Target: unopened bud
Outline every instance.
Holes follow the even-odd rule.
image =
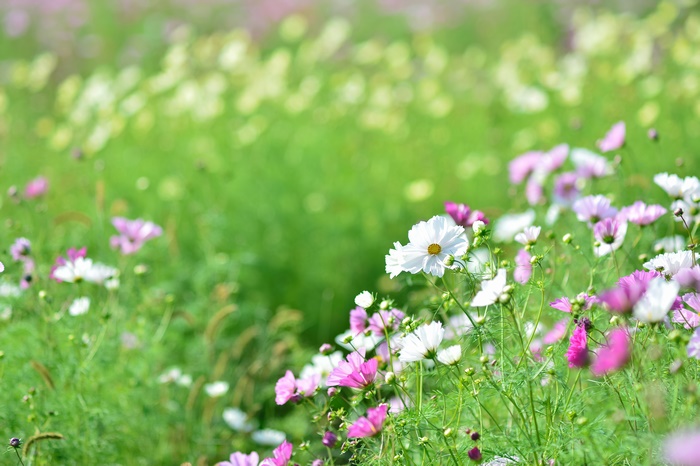
[[[566,244],[570,244],[572,242],[573,238],[573,237],[569,232],[562,237],[562,241]]]

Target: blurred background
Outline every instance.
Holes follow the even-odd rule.
[[[464,202],[491,215],[500,214],[507,199],[515,201],[514,209],[526,206],[505,184],[507,161],[528,149],[546,149],[563,142],[591,149],[615,121],[626,120],[631,140],[646,143],[646,130],[657,126],[663,143],[637,162],[670,171],[679,157],[695,165],[698,104],[698,14],[696,1],[461,1],[163,0],[1,0],[2,38],[0,45],[0,155],[3,186],[20,185],[41,174],[63,195],[48,202],[47,256],[69,245],[86,243],[94,251],[106,250],[105,223],[111,215],[142,216],[166,227],[167,237],[152,268],[163,289],[176,294],[182,306],[196,310],[208,306],[204,297],[219,284],[265,319],[281,305],[303,312],[305,333],[315,345],[344,329],[353,296],[364,289],[390,294],[395,287],[385,276],[383,258],[394,241],[404,241],[411,225],[443,211],[443,201]],[[22,233],[21,218],[9,222],[10,232]]]

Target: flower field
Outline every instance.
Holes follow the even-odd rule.
[[[700,14],[696,1],[626,2],[409,1],[162,1],[10,0],[0,3],[0,169],[3,228],[0,262],[0,427],[7,440],[0,463],[26,465],[456,465],[700,465],[700,268],[696,251],[700,236]]]

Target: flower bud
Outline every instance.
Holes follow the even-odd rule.
[[[566,244],[570,244],[572,242],[573,238],[573,237],[569,232],[562,237],[562,241]]]
[[[323,445],[329,448],[334,448],[337,443],[338,439],[337,435],[334,432],[330,431],[326,431],[323,437],[322,442]]]

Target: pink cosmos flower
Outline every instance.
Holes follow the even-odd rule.
[[[560,168],[567,159],[569,152],[569,148],[568,144],[560,144],[551,149],[541,157],[539,166],[537,168],[547,174],[551,173]]]
[[[667,212],[666,209],[659,205],[647,205],[642,201],[636,201],[633,205],[621,208],[621,215],[629,222],[642,226],[650,225]]]
[[[481,221],[488,225],[489,221],[483,212],[476,210],[472,210],[467,204],[459,204],[448,201],[444,203],[446,212],[450,215],[457,225],[460,225],[466,228],[471,228],[474,222]]]
[[[599,178],[613,174],[614,172],[612,167],[606,158],[589,150],[581,148],[574,148],[571,152],[571,160],[576,168],[576,172],[579,177],[584,179]]]
[[[617,214],[618,210],[610,205],[611,201],[606,197],[602,195],[590,195],[578,200],[573,204],[572,208],[580,221],[584,221],[592,225],[603,219],[613,217]]]
[[[672,322],[681,323],[687,329],[694,328],[700,326],[700,297],[695,293],[688,293],[682,296],[682,301],[693,309],[691,310],[684,308],[674,310]]]
[[[341,361],[336,368],[333,369],[329,375],[327,381],[327,386],[343,386],[360,389],[364,388],[370,385],[375,381],[377,373],[378,363],[377,359],[371,358],[366,362],[364,356],[358,352],[353,352],[346,357],[347,361]]]
[[[588,364],[589,359],[587,345],[587,335],[585,326],[577,325],[574,330],[570,338],[570,344],[566,354],[566,357],[569,363],[569,367],[572,368],[576,367],[581,368]]]
[[[397,309],[393,309],[389,311],[381,310],[368,319],[369,326],[368,327],[375,335],[380,336],[384,335],[385,328],[387,328],[389,332],[397,330],[401,322],[405,316],[403,312]]]
[[[700,448],[697,447],[700,445],[700,429],[693,431],[684,431],[676,432],[665,439],[664,446],[664,458],[670,465],[677,466],[700,466]]]
[[[558,204],[566,206],[572,205],[579,197],[580,191],[578,184],[579,176],[573,172],[561,173],[555,180],[553,193],[554,201]]]
[[[348,438],[355,438],[370,437],[375,435],[380,432],[382,428],[387,415],[388,408],[388,404],[381,404],[375,408],[368,408],[366,417],[360,417],[348,430]]]
[[[608,254],[620,248],[624,240],[627,229],[627,222],[616,217],[605,218],[594,225],[594,236],[599,245],[594,247],[594,254],[598,257]]]
[[[356,335],[364,332],[366,328],[367,320],[367,313],[365,309],[359,306],[350,311],[350,330]]]
[[[509,163],[509,175],[511,183],[516,184],[521,184],[535,169],[543,155],[542,151],[531,151],[518,156]]]
[[[279,379],[275,386],[276,397],[275,400],[278,405],[284,405],[289,401],[298,402],[304,397],[309,397],[313,395],[319,384],[320,380],[320,374],[314,374],[307,378],[303,379],[296,379],[291,371],[287,369],[285,376]]]
[[[622,328],[617,328],[608,333],[608,344],[598,349],[597,356],[591,367],[592,373],[597,376],[601,376],[620,369],[626,364],[629,359],[631,353],[631,349],[628,331]]]
[[[700,292],[700,266],[695,266],[691,267],[682,269],[673,277],[684,288],[688,288],[696,292]]]
[[[286,440],[276,448],[273,452],[274,458],[265,458],[258,466],[287,466],[290,460],[292,455],[293,445]]]
[[[693,358],[700,359],[700,328],[696,328],[691,338],[687,347],[687,352],[688,356]]]
[[[20,282],[20,288],[25,289],[29,288],[33,279],[33,275],[35,268],[35,263],[33,259],[28,257],[23,260],[23,273],[22,278]]]
[[[25,198],[30,199],[42,196],[44,194],[45,194],[48,188],[48,181],[46,177],[41,176],[32,180],[26,185],[24,193]]]
[[[111,222],[120,234],[110,237],[110,243],[111,247],[117,249],[121,249],[122,254],[128,255],[137,252],[143,245],[148,240],[161,236],[163,232],[161,227],[149,221],[145,221],[141,219],[131,220],[121,217],[114,217]]]
[[[620,121],[613,126],[602,140],[598,142],[598,147],[603,153],[616,150],[624,146],[625,143],[626,127],[624,122]]]
[[[604,304],[607,310],[617,313],[623,313],[630,312],[645,293],[651,280],[662,275],[655,271],[636,271],[629,275],[622,277],[618,280],[617,287],[603,292],[598,297],[599,301]]]
[[[14,242],[10,247],[10,252],[14,261],[24,261],[29,255],[31,251],[31,244],[29,240],[25,238],[17,238]]]
[[[515,264],[514,277],[515,281],[519,283],[524,284],[528,282],[531,276],[532,272],[532,265],[530,261],[532,256],[529,252],[524,249],[520,249],[515,258]]]
[[[568,297],[563,297],[549,303],[550,307],[564,312],[571,313],[573,309],[573,304]],[[583,303],[580,308],[583,310],[588,310],[594,304],[598,301],[596,297],[587,295],[586,293],[581,293],[576,297],[575,302],[581,302]]]
[[[556,323],[553,327],[543,338],[543,343],[549,345],[557,342],[565,336],[566,332],[567,326],[569,319],[562,319]]]
[[[528,204],[533,206],[538,204],[544,203],[545,199],[544,195],[544,191],[541,177],[531,176],[528,180],[526,184],[525,193]]]
[[[258,466],[259,458],[258,454],[255,451],[247,455],[243,453],[239,452],[235,452],[230,455],[229,461],[225,461],[217,463],[216,466]]]

